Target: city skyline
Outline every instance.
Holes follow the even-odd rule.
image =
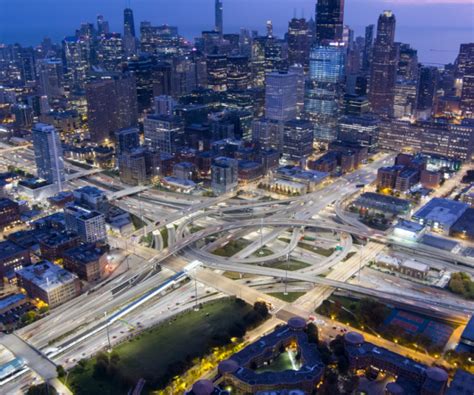
[[[397,16],[397,30],[396,41],[409,43],[418,50],[421,62],[428,64],[444,64],[453,62],[460,44],[474,40],[474,29],[470,21],[474,12],[474,6],[469,1],[459,0],[426,0],[421,3],[408,0],[402,2],[397,1],[345,0],[345,24],[356,30],[356,35],[363,35],[364,26],[375,22],[379,14],[386,9],[392,10]],[[90,0],[83,1],[71,0],[66,3],[56,0],[47,0],[40,5],[28,0],[11,1],[3,0],[3,12],[0,16],[0,42],[10,44],[16,42],[25,45],[37,45],[43,37],[47,36],[58,42],[72,33],[83,22],[95,22],[97,15],[102,15],[110,24],[111,31],[123,32],[123,14],[122,5],[115,1],[106,0],[98,4]],[[139,25],[140,21],[147,20],[155,24],[168,24],[177,26],[181,35],[191,41],[203,31],[214,28],[214,0],[195,0],[191,2],[182,0],[161,0],[157,2],[148,0],[136,0],[130,4],[135,14],[135,24]],[[240,28],[258,29],[260,33],[264,32],[266,20],[272,19],[275,32],[281,38],[286,31],[288,20],[294,15],[314,18],[314,0],[280,1],[258,0],[256,5],[249,14],[249,7],[241,6],[242,3],[235,0],[228,0],[223,2],[224,10],[224,33],[238,32]],[[29,29],[19,29],[19,24],[15,23],[15,17],[20,11]],[[38,18],[37,15],[46,9],[52,18]]]

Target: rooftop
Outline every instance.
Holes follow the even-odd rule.
[[[404,220],[399,220],[399,221],[395,227],[397,229],[405,230],[406,231],[418,233],[422,231],[424,228],[424,226],[416,222]]]
[[[451,231],[457,234],[461,234],[470,236],[474,236],[474,208],[468,208],[454,224],[451,228]]]
[[[283,167],[279,167],[276,171],[277,175],[283,176],[289,178],[297,180],[315,182],[319,182],[328,177],[330,173],[313,170],[305,170],[300,167],[296,166],[285,166]]]
[[[25,249],[14,243],[8,240],[0,242],[0,259],[7,259],[18,254],[24,253]]]
[[[447,251],[452,251],[457,247],[460,245],[456,241],[443,238],[439,237],[429,234],[426,234],[421,237],[420,241],[421,243],[429,246]]]
[[[34,265],[28,266],[18,271],[16,275],[34,284],[45,291],[49,292],[60,286],[70,283],[78,278],[76,275],[64,269],[63,268],[48,261],[44,260]]]
[[[463,214],[469,206],[467,204],[452,200],[443,198],[434,198],[426,204],[413,215],[413,218],[420,220],[424,222],[441,224],[445,227],[450,228]]]
[[[81,264],[85,264],[96,261],[108,252],[106,247],[98,247],[93,243],[88,243],[69,249],[64,252],[64,257],[72,259],[76,262]]]
[[[8,198],[0,198],[0,210],[3,209],[13,206],[17,206],[19,204],[14,201]]]

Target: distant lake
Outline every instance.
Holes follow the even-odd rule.
[[[419,51],[419,58],[422,62],[444,64],[454,61],[461,43],[474,42],[474,5],[446,4],[420,5],[392,0],[346,0],[345,22],[355,29],[356,35],[363,35],[364,26],[371,23],[376,24],[378,15],[386,8],[393,9],[397,18],[397,41],[409,43]],[[67,35],[72,35],[82,22],[95,22],[97,14],[102,14],[108,20],[112,31],[122,31],[122,12],[126,0],[0,0],[0,42],[5,43],[17,42],[25,46],[38,44],[45,35],[58,42]],[[242,27],[258,31],[263,35],[266,20],[271,19],[274,25],[274,32],[281,37],[287,29],[288,20],[295,15],[309,18],[314,12],[315,0],[224,0],[224,24],[226,32],[238,32]],[[178,26],[180,34],[189,39],[199,36],[201,31],[211,29],[213,25],[213,10],[214,0],[131,0],[135,15],[135,24],[138,32],[140,20],[148,20],[155,24],[167,23]]]

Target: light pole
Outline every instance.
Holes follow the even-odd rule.
[[[286,265],[285,276],[285,287],[284,294],[285,296],[288,295],[287,286],[288,281],[288,277],[289,263],[289,253],[287,253]]]
[[[107,312],[104,312],[104,315],[106,319],[106,330],[108,345],[108,352],[110,353],[112,348],[111,345],[110,335],[109,330],[109,322],[107,318]]]

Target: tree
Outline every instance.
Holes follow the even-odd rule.
[[[307,327],[306,331],[308,338],[308,342],[311,343],[318,344],[319,342],[319,335],[317,326],[313,323],[312,322],[307,325]]]
[[[38,385],[30,386],[27,392],[25,393],[28,395],[57,395],[57,391],[47,383],[43,383]]]
[[[66,372],[63,366],[62,365],[58,365],[56,368],[56,371],[58,375],[58,377],[62,378],[63,377],[66,375]]]

